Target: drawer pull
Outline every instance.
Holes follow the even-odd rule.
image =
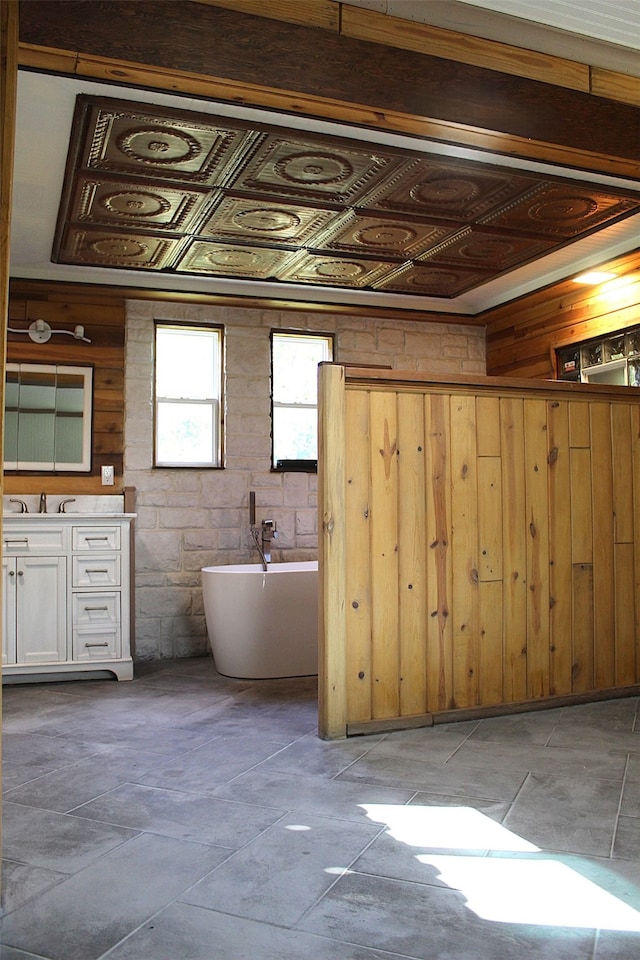
[[[107,568],[85,568],[85,572],[88,574],[92,574],[103,573],[105,574],[109,572]]]
[[[109,646],[108,642],[104,641],[105,642],[92,642],[94,643],[87,642],[84,644],[85,648],[98,647],[107,647]]]
[[[110,537],[102,535],[104,536],[86,536],[84,539],[87,541],[108,541]]]
[[[98,611],[108,611],[108,606],[104,605],[106,606],[85,606],[84,608],[85,612]]]
[[[23,543],[28,544],[30,540],[26,537],[22,538],[4,538],[4,544],[19,543]]]

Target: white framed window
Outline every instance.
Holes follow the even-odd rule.
[[[155,445],[154,462],[156,466],[175,467],[219,467],[222,463],[222,329],[214,326],[157,322],[155,329]]]
[[[271,337],[272,355],[272,465],[274,469],[315,471],[317,467],[317,393],[318,363],[333,360],[333,336],[328,334],[305,333],[284,331],[272,331]]]

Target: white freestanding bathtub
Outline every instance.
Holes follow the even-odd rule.
[[[209,567],[202,568],[202,581],[205,616],[210,646],[218,672],[229,677],[243,679],[261,679],[318,675],[317,620],[317,591],[318,569],[317,561],[270,563],[266,572],[260,563]]]

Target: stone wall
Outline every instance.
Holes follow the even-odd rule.
[[[281,329],[335,333],[335,359],[342,362],[391,365],[394,369],[457,374],[486,373],[484,328],[451,324],[347,317],[313,313],[128,301],[125,385],[125,445],[124,482],[137,488],[136,557],[136,659],[142,660],[203,655],[208,650],[200,584],[202,566],[259,561],[250,533],[248,505],[250,489],[256,492],[256,521],[269,517],[276,521],[279,535],[272,545],[272,560],[317,558],[317,480],[315,475],[270,471],[270,330]],[[223,324],[225,344],[225,469],[183,469],[153,468],[153,319]]]

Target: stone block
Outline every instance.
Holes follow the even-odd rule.
[[[181,558],[181,545],[179,537],[173,532],[136,529],[136,573],[153,572],[158,573],[179,570]]]

